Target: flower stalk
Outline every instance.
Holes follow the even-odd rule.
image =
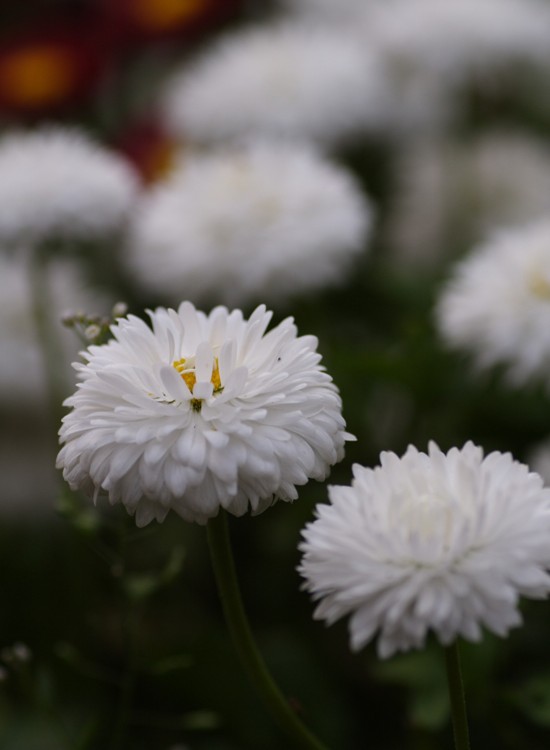
[[[452,645],[445,647],[445,654],[447,678],[450,700],[454,738],[455,750],[470,750],[469,733],[466,708],[466,704],[461,671],[460,658],[458,644],[456,639]]]
[[[207,532],[211,558],[218,589],[226,621],[233,641],[245,670],[269,711],[293,743],[294,747],[306,750],[326,750],[325,746],[306,728],[291,707],[273,680],[255,643],[243,605],[230,543],[226,512],[221,510],[217,516],[208,521]]]

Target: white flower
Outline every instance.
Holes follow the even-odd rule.
[[[0,241],[11,244],[28,245],[52,239],[75,240],[97,239],[118,231],[127,219],[137,193],[137,178],[131,168],[123,158],[99,146],[78,130],[58,127],[45,127],[32,131],[13,132],[0,138]]]
[[[384,75],[368,46],[352,33],[344,34],[329,28],[282,24],[245,30],[231,35],[209,48],[200,59],[184,67],[167,88],[163,108],[167,126],[175,135],[184,139],[209,142],[251,136],[282,136],[314,140],[327,146],[335,145],[380,124],[380,110],[385,100]]]
[[[520,596],[543,598],[550,592],[550,577],[546,571],[550,566],[550,490],[544,489],[541,478],[507,454],[492,452],[484,458],[482,450],[471,443],[445,454],[432,442],[427,455],[410,446],[403,457],[386,451],[381,454],[381,466],[371,469],[355,465],[353,485],[329,487],[331,504],[317,506],[317,519],[305,528],[300,548],[304,554],[299,570],[306,580],[304,586],[319,602],[314,615],[330,624],[351,613],[349,624],[352,649],[359,650],[379,633],[377,647],[380,658],[423,645],[430,629],[444,645],[460,636],[473,641],[480,639],[482,626],[501,636],[522,622],[517,603]]]
[[[476,74],[519,61],[549,63],[550,10],[545,2],[538,0],[425,0],[394,0],[390,2],[368,5],[366,15],[366,30],[388,57],[400,60],[403,65],[445,76],[445,85],[450,86],[463,80],[465,76]]]
[[[282,0],[283,7],[289,12],[299,17],[304,17],[321,21],[333,23],[347,23],[363,16],[366,8],[376,4],[380,0],[340,0],[336,2],[333,0]]]
[[[132,315],[111,327],[115,338],[102,346],[89,347],[86,365],[76,365],[81,381],[78,391],[65,402],[73,410],[65,417],[59,434],[63,446],[56,462],[72,489],[81,488],[97,496],[102,489],[108,493],[111,503],[122,502],[140,527],[155,519],[162,521],[171,508],[186,520],[204,523],[222,508],[240,516],[250,508],[256,514],[278,499],[289,501],[297,497],[296,486],[327,477],[330,466],[341,459],[346,438],[338,391],[320,363],[315,336],[299,336],[290,317],[266,334],[271,315],[262,305],[245,321],[240,311],[217,307],[207,316],[184,301],[177,311],[160,308],[150,313],[153,329]]]
[[[364,249],[371,222],[371,209],[350,173],[307,148],[296,144],[255,143],[243,148],[231,148],[187,157],[166,182],[160,183],[145,196],[136,214],[126,253],[127,267],[145,289],[160,294],[162,300],[174,301],[184,296],[194,301],[214,300],[233,305],[259,299],[279,303],[291,294],[335,283],[342,279],[354,258]]]
[[[458,265],[449,281],[442,291],[436,309],[437,322],[443,337],[451,346],[470,350],[480,368],[505,363],[511,381],[517,384],[535,376],[541,377],[549,383],[550,353],[550,222],[545,221],[497,234],[478,248]]]
[[[33,293],[25,260],[18,256],[0,256],[0,366],[0,406],[17,404],[18,410],[27,405],[35,412],[42,409],[47,397],[47,376],[45,372],[43,354],[36,327]],[[59,358],[59,377],[68,383],[67,393],[74,383],[74,373],[67,363],[77,356],[81,343],[73,331],[65,328],[60,320],[68,309],[82,309],[100,315],[110,309],[105,293],[95,289],[86,282],[78,266],[72,261],[58,259],[50,262],[44,270],[44,282],[48,289],[51,306],[46,312],[63,356]]]
[[[430,264],[480,239],[496,228],[532,221],[550,213],[550,150],[546,142],[518,132],[490,131],[477,137],[463,141],[430,138],[410,145],[395,156],[395,187],[386,228],[388,240],[400,262],[406,260],[419,264]]]

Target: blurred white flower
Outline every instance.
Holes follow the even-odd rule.
[[[444,76],[447,87],[460,82],[467,76],[486,73],[495,67],[514,65],[517,61],[550,63],[550,49],[548,43],[550,28],[550,7],[541,0],[424,0],[394,0],[376,4],[369,3],[366,10],[366,31],[388,58],[400,61],[402,65]]]
[[[504,363],[511,382],[519,384],[533,377],[539,377],[549,383],[550,361],[550,222],[544,221],[496,234],[459,263],[440,295],[436,308],[436,318],[442,336],[449,345],[470,351],[481,368]]]
[[[320,363],[315,336],[299,336],[290,317],[266,334],[271,315],[262,305],[246,321],[240,311],[217,307],[207,316],[185,301],[177,311],[160,308],[150,313],[153,329],[132,315],[111,327],[115,338],[102,346],[91,346],[85,356],[88,363],[76,366],[81,380],[78,391],[65,402],[73,410],[64,418],[60,433],[62,447],[57,464],[70,486],[97,496],[104,489],[112,503],[122,502],[140,527],[155,519],[162,521],[171,509],[188,521],[204,523],[223,507],[235,515],[260,512],[277,500],[291,501],[297,497],[296,486],[304,484],[311,478],[321,480],[327,476],[330,466],[342,458],[346,434],[338,391]]]
[[[460,636],[477,642],[484,627],[502,637],[522,620],[517,604],[520,596],[543,598],[550,592],[550,544],[550,489],[544,489],[541,478],[507,454],[493,452],[483,458],[483,451],[471,443],[445,454],[432,442],[427,455],[410,446],[402,458],[391,452],[381,453],[381,466],[371,469],[355,465],[352,486],[330,486],[330,505],[317,505],[317,519],[306,526],[300,548],[304,555],[299,570],[305,580],[304,587],[319,601],[314,616],[330,624],[349,613],[351,648],[358,651],[378,634],[377,649],[381,659],[400,651],[422,647],[430,629],[446,645]]]
[[[299,144],[259,143],[186,157],[166,182],[160,183],[145,196],[136,214],[126,251],[127,270],[146,289],[161,295],[161,299],[173,301],[184,296],[194,301],[214,300],[233,305],[262,300],[279,303],[290,295],[336,283],[343,278],[353,259],[364,250],[372,221],[370,205],[349,173],[308,148]]]
[[[529,466],[541,476],[545,484],[546,485],[550,485],[550,438],[548,438],[533,446],[529,452],[528,457]]]
[[[0,241],[5,244],[32,245],[51,239],[72,240],[100,239],[120,230],[126,221],[137,193],[138,182],[133,170],[123,158],[96,144],[79,130],[59,127],[43,127],[39,129],[9,133],[0,139]]]
[[[289,13],[299,18],[306,18],[319,21],[334,23],[349,23],[357,18],[361,18],[367,8],[374,5],[384,0],[338,0],[338,3],[333,0],[279,0],[279,4]]]
[[[283,24],[247,29],[233,34],[208,48],[201,58],[185,66],[167,88],[162,107],[167,126],[172,133],[186,140],[205,142],[252,136],[282,136],[314,140],[326,146],[339,144],[373,127],[378,130],[386,96],[383,71],[367,45],[352,33],[346,34],[324,27],[295,24]]]
[[[397,152],[394,169],[395,186],[390,205],[385,233],[392,252],[400,260],[420,264],[443,260],[450,254],[462,250],[499,227],[529,222],[550,213],[550,150],[547,144],[533,136],[517,132],[493,131],[465,141],[432,138],[413,143]]]
[[[27,404],[38,404],[45,401],[47,394],[47,378],[36,326],[33,296],[27,267],[20,257],[0,256],[0,362],[0,405]],[[62,318],[67,309],[80,309],[99,314],[104,313],[109,309],[105,293],[95,290],[85,280],[75,262],[64,260],[55,260],[50,262],[43,272],[46,276],[45,282],[49,290],[51,307],[48,311],[54,330],[57,324],[57,341],[63,354],[59,365],[61,377],[65,376],[69,390],[75,379],[70,364],[76,357],[83,344],[73,332],[62,325]]]

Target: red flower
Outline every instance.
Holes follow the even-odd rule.
[[[0,111],[18,114],[42,114],[46,112],[55,111],[69,103],[80,100],[92,91],[106,61],[105,51],[95,24],[60,21],[29,30],[25,29],[8,40],[0,41]]]
[[[169,172],[173,164],[176,150],[178,146],[163,130],[159,124],[153,121],[148,121],[132,125],[118,140],[115,147],[133,163],[145,183],[150,183],[162,178]]]
[[[183,34],[202,30],[212,24],[229,17],[238,6],[240,0],[102,0],[104,13],[108,22],[117,28],[121,39],[136,39],[153,38]]]

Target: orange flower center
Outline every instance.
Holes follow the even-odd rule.
[[[0,63],[0,89],[14,102],[24,104],[43,104],[61,99],[71,91],[75,79],[70,58],[66,52],[43,44],[32,49],[21,50],[12,54]]]
[[[194,17],[204,9],[205,4],[205,0],[136,0],[133,10],[134,18],[145,28],[158,31],[168,30],[184,21]]]

